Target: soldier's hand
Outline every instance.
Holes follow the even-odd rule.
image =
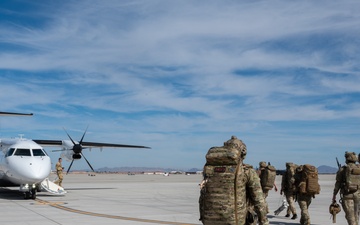
[[[336,202],[336,195],[333,195],[332,202]]]

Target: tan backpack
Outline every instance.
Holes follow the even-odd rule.
[[[318,180],[318,171],[316,167],[312,165],[308,164],[305,164],[305,165],[298,167],[296,173],[295,178],[296,176],[298,192],[301,194],[310,195],[315,195],[319,194],[321,189]]]
[[[206,163],[203,171],[204,175],[203,188],[202,187],[199,201],[200,207],[200,217],[203,223],[218,221],[226,221],[227,224],[234,224],[236,220],[236,196],[235,194],[236,190],[235,183],[240,160],[240,151],[234,148],[216,147],[211,147],[206,156]]]
[[[352,164],[350,167],[350,165],[346,165],[345,168],[345,181],[344,190],[345,194],[348,194],[356,192],[358,189],[359,191],[360,183],[360,165],[356,164]]]
[[[263,190],[270,190],[273,188],[276,177],[276,169],[275,167],[271,165],[267,165],[264,169],[261,170],[260,177],[261,185]]]

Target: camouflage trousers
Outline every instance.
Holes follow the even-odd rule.
[[[60,186],[61,187],[62,187],[63,175],[63,173],[61,172],[57,172],[58,179],[54,182],[56,184]]]
[[[358,225],[359,221],[359,209],[360,199],[357,197],[355,197],[352,195],[350,196],[343,197],[341,202],[342,206],[343,209],[345,213],[345,217],[348,223],[348,225]]]
[[[298,201],[299,206],[301,210],[301,214],[300,223],[302,225],[310,225],[310,217],[308,209],[311,203],[312,197],[311,195],[299,195],[297,199]]]
[[[269,190],[263,190],[264,202],[265,200],[266,208],[266,212],[269,213],[268,203],[267,203],[266,199],[268,196]]]
[[[285,195],[287,201],[289,205],[287,209],[287,214],[291,215],[292,213],[293,215],[297,214],[296,211],[295,205],[294,196],[293,192],[286,192]]]

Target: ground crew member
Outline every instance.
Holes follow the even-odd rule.
[[[62,163],[62,158],[59,158],[58,161],[55,166],[56,171],[58,178],[54,183],[60,186],[61,187],[62,187],[63,175],[63,171],[64,167],[62,167],[61,161]]]
[[[287,209],[287,213],[284,217],[290,217],[292,213],[293,216],[290,218],[294,220],[297,218],[297,215],[294,200],[296,190],[295,183],[295,179],[294,177],[295,173],[294,164],[290,162],[286,162],[286,170],[282,177],[282,179],[280,195],[284,194],[289,205]]]
[[[359,213],[360,194],[360,190],[357,188],[360,184],[360,169],[358,164],[355,163],[359,160],[357,156],[354,152],[345,152],[346,165],[341,167],[338,171],[336,177],[336,181],[333,193],[332,201],[336,203],[336,196],[340,189],[340,201],[343,209],[345,213],[345,217],[349,225],[358,225],[359,221],[359,216],[358,211]]]

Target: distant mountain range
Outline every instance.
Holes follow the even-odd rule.
[[[181,169],[171,168],[151,167],[116,167],[112,168],[105,167],[95,170],[98,172],[160,172],[158,171],[165,172],[177,171],[184,172],[191,172],[202,171],[202,169],[196,168],[192,168],[187,170]],[[338,168],[337,168],[324,165],[318,167],[318,170],[319,174],[334,174],[337,172]]]
[[[328,166],[324,165],[320,166],[318,168],[318,173],[321,174],[335,174],[338,170],[338,168]]]
[[[104,167],[96,170],[96,171],[101,172],[160,172],[158,171],[165,172],[177,171],[184,172],[191,172],[202,171],[202,169],[192,168],[188,170],[178,169],[174,168],[170,168],[152,167],[116,167],[112,168]]]

